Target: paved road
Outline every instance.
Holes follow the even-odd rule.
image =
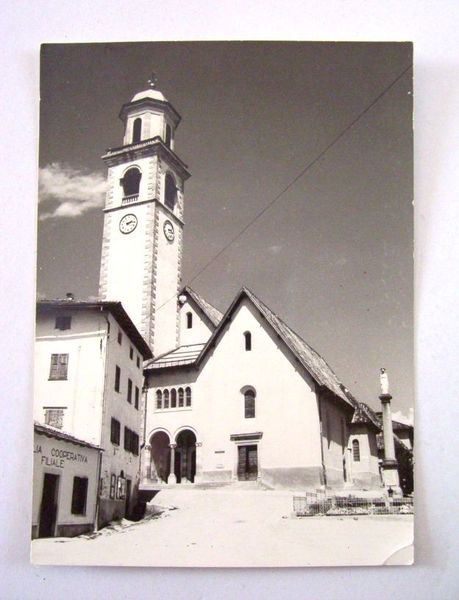
[[[205,567],[210,566],[242,567],[249,566],[293,566],[410,564],[412,559],[413,517],[409,516],[320,517],[297,519],[291,517],[292,492],[227,489],[222,488],[213,490],[164,490],[155,497],[154,504],[166,508],[159,517],[134,524],[119,531],[102,530],[94,539],[79,538],[35,540],[32,545],[33,562],[40,564],[53,564]]]

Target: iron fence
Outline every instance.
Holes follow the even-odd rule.
[[[296,516],[331,516],[354,515],[373,515],[414,514],[414,509],[413,498],[384,497],[376,498],[365,498],[353,496],[342,497],[338,496],[330,496],[320,493],[307,492],[301,495],[293,496],[293,510]]]

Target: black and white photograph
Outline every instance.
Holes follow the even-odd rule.
[[[31,561],[37,565],[91,565],[153,567],[292,567],[412,565],[414,560],[415,430],[413,255],[413,45],[409,42],[195,42],[51,43],[41,46],[36,328],[34,345]]]

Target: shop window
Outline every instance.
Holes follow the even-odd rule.
[[[354,462],[359,462],[360,460],[360,445],[358,440],[353,440],[352,445],[353,458]]]
[[[50,373],[49,378],[51,380],[67,380],[68,370],[68,354],[52,354],[51,357]]]
[[[65,408],[56,408],[45,408],[45,424],[55,428],[61,429],[63,428],[64,412]]]
[[[113,418],[111,420],[111,431],[110,438],[112,443],[116,445],[120,445],[120,432],[121,428],[120,423],[117,419]]]
[[[64,330],[70,329],[71,327],[71,316],[67,316],[61,315],[62,316],[57,316],[55,320],[55,329]]]
[[[73,488],[72,495],[71,510],[72,514],[81,515],[86,515],[86,507],[88,484],[88,478],[84,477],[79,477],[75,476],[73,479]]]

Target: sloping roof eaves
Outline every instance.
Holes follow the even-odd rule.
[[[192,289],[187,286],[183,289],[183,293],[188,294],[198,307],[210,321],[214,327],[217,327],[221,320],[223,316],[221,312],[205,300],[205,299]]]
[[[100,446],[90,443],[75,437],[72,435],[66,432],[47,425],[42,424],[35,421],[34,424],[34,431],[39,434],[65,441],[84,447],[86,447],[98,450],[103,450]]]
[[[377,431],[382,431],[382,426],[381,422],[374,411],[366,404],[362,402],[357,402],[357,404],[351,423],[356,424],[361,423],[373,425]]]
[[[152,353],[150,348],[141,334],[119,301],[97,301],[67,300],[39,300],[37,303],[37,311],[44,311],[56,309],[61,310],[82,310],[86,309],[91,310],[107,310],[112,313],[115,318],[128,335],[145,360],[152,357]]]
[[[248,288],[243,288],[234,300],[221,320],[217,328],[208,341],[197,360],[198,366],[208,351],[215,343],[216,339],[242,298],[247,297],[253,304],[262,316],[270,325],[290,350],[298,361],[321,387],[326,388],[353,408],[356,406],[356,402],[350,394],[346,393],[344,385],[339,380],[325,360],[275,314],[254,294]]]

